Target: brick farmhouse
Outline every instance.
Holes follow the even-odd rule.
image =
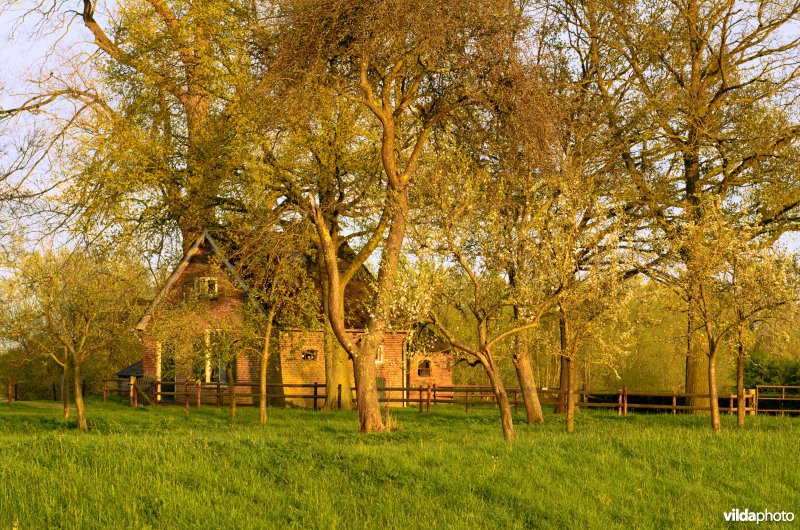
[[[204,232],[193,244],[173,271],[136,326],[142,342],[141,375],[147,380],[157,381],[163,392],[180,389],[187,384],[227,384],[226,366],[221,365],[215,351],[214,333],[222,326],[230,336],[243,329],[246,311],[264,311],[247,285],[210,234]],[[435,340],[420,341],[418,334],[407,331],[387,332],[381,352],[376,360],[378,384],[382,394],[397,400],[403,397],[400,387],[452,386],[453,360],[447,345]],[[325,380],[325,344],[323,331],[308,329],[282,329],[277,325],[277,352],[271,352],[268,368],[268,384],[273,385],[323,384]],[[246,385],[258,383],[259,355],[238,352],[230,364],[234,380],[243,386],[237,388],[237,401],[243,404],[253,402],[257,389]],[[287,386],[284,399],[271,399],[272,404],[292,406],[311,406],[309,398],[290,398],[291,392]],[[170,320],[172,329],[180,330],[168,339],[156,330],[159,318]],[[169,311],[188,299],[194,300],[189,310],[173,313]],[[352,338],[357,342],[363,330],[351,329]]]

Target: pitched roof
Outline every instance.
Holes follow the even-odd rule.
[[[251,301],[255,301],[255,298],[251,296],[250,290],[227,257],[222,251],[214,239],[207,231],[203,231],[188,250],[180,262],[173,271],[161,289],[136,325],[136,330],[143,331],[147,326],[151,320],[154,312],[174,285],[201,247],[203,243],[207,241],[216,255],[221,259],[225,268],[243,292],[247,294]],[[264,310],[259,303],[254,304],[262,311]]]
[[[143,362],[144,361],[140,360],[123,369],[116,373],[116,376],[121,378],[134,377],[143,377],[144,374],[143,369]]]

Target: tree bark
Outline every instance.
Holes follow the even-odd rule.
[[[329,411],[337,410],[339,406],[338,399],[338,389],[340,384],[342,389],[341,410],[353,410],[352,387],[349,368],[350,364],[347,353],[340,345],[335,336],[328,320],[326,318],[326,327],[324,333],[325,363],[326,373],[326,399],[322,409]]]
[[[80,368],[79,364],[73,361],[72,374],[74,397],[78,420],[78,430],[84,432],[88,430],[85,412],[85,407],[81,389],[80,372]]]
[[[485,353],[485,359],[482,364],[492,386],[500,412],[503,435],[506,440],[515,440],[516,437],[513,425],[513,419],[507,394],[501,377],[498,369],[490,353]]]
[[[527,421],[528,424],[536,424],[544,422],[542,410],[537,391],[530,359],[521,340],[517,339],[517,348],[513,360],[524,401]]]
[[[267,402],[268,390],[267,371],[270,352],[270,343],[275,313],[275,309],[273,306],[268,313],[266,329],[264,336],[264,343],[260,360],[260,367],[259,390],[260,390],[259,401],[260,422],[263,426],[267,424]]]
[[[716,366],[717,354],[714,352],[708,356],[708,377],[709,387],[708,385],[711,414],[711,421],[712,429],[715,433],[721,431],[719,404],[716,377]]]
[[[742,327],[740,324],[738,332],[737,370],[737,425],[741,427],[745,426],[745,410],[746,406],[744,392],[744,374],[745,352]]]
[[[364,433],[379,432],[386,430],[380,411],[379,400],[376,378],[377,374],[375,366],[375,353],[378,347],[383,341],[383,332],[374,332],[365,337],[362,353],[354,357],[353,363],[357,385],[357,402],[360,431]]]
[[[685,371],[685,392],[689,394],[702,394],[709,386],[708,373],[708,367],[703,364],[708,361],[708,353],[704,351],[703,344],[707,339],[701,335],[701,330],[696,329],[692,316],[693,308],[693,302],[690,298],[689,302],[687,322],[687,347]],[[709,407],[709,398],[696,397],[688,397],[687,404],[694,407]],[[697,414],[706,414],[701,410],[691,412]]]
[[[566,400],[566,431],[571,434],[574,430],[575,402],[575,394],[574,394],[576,382],[575,372],[574,367],[575,363],[570,359],[568,365],[569,369],[568,370]]]
[[[62,377],[62,385],[61,383],[63,406],[63,416],[64,420],[69,420],[70,411],[69,406],[70,402],[69,389],[71,382],[69,375],[69,362],[67,357],[64,362]]]
[[[566,355],[567,345],[567,323],[563,313],[560,313],[559,318],[560,355],[560,364],[559,387],[558,403],[554,409],[555,414],[564,414],[567,410],[567,395],[563,392],[569,387],[568,380],[571,369],[570,358]]]

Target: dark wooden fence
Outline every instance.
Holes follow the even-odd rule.
[[[754,402],[757,413],[782,415],[789,414],[800,414],[800,386],[757,385],[755,389],[755,395]]]
[[[257,405],[259,401],[259,384],[236,382],[232,391],[225,382],[204,383],[137,380],[132,379],[105,379],[103,386],[104,401],[110,395],[125,396],[134,407],[140,404],[194,406],[198,408],[205,404],[219,407],[230,404],[230,395],[234,396],[238,405]],[[620,415],[626,415],[631,410],[677,414],[679,412],[708,411],[711,407],[689,405],[689,398],[708,398],[709,394],[672,392],[635,392],[624,388],[613,391],[578,390],[574,392],[577,408],[602,408],[614,410]],[[491,387],[474,385],[444,386],[379,387],[379,401],[388,405],[403,406],[418,406],[420,411],[430,412],[431,406],[442,404],[463,406],[468,415],[471,407],[497,404]],[[281,400],[310,405],[316,411],[326,400],[326,386],[321,383],[306,384],[268,384],[267,389],[268,401]],[[763,397],[765,389],[775,390],[783,387],[760,387],[746,392],[745,399],[746,411],[752,415],[757,412],[772,413],[779,409],[758,409],[758,399],[774,399]],[[566,392],[555,389],[539,389],[538,393],[542,406],[557,405],[565,396]],[[720,411],[735,413],[737,405],[736,394],[719,395]],[[524,403],[520,389],[511,387],[507,391],[510,403],[517,413]],[[338,385],[336,399],[336,408],[341,408],[343,399],[351,398],[354,388],[348,392]],[[800,387],[791,387],[798,390],[797,397],[781,397],[777,399],[800,401]],[[794,412],[783,407],[782,412]]]

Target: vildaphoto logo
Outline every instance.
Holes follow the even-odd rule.
[[[742,510],[734,509],[723,514],[726,522],[754,522],[758,524],[762,522],[793,522],[795,518],[794,512],[775,512],[765,511],[755,512],[748,509]]]

